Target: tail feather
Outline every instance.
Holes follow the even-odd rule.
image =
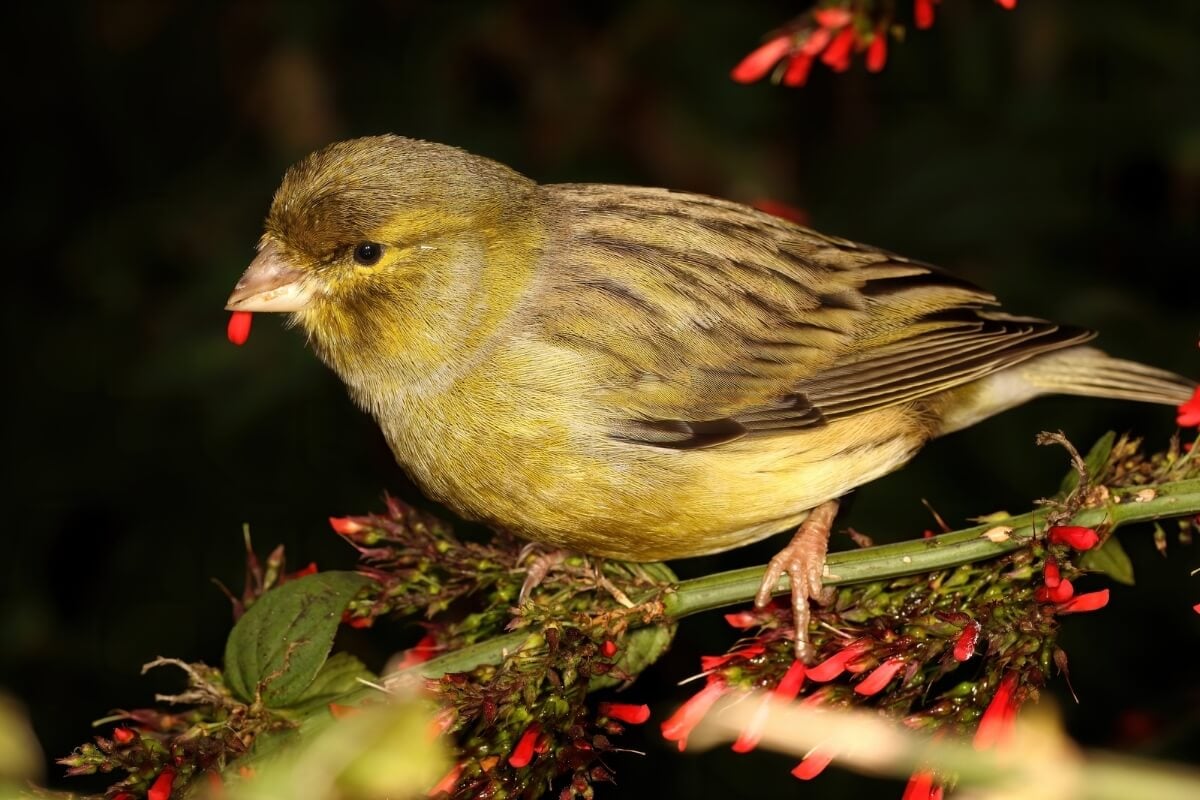
[[[1196,389],[1196,382],[1170,372],[1138,363],[1111,357],[1093,347],[1077,346],[1035,357],[1020,364],[991,374],[954,392],[945,404],[937,436],[960,429],[1044,394],[1064,394],[1137,401],[1177,406],[1188,401]]]
[[[1195,390],[1196,382],[1167,371],[1135,362],[1111,357],[1096,349],[1088,347],[1076,347],[1031,360],[1018,368],[1025,380],[1042,393],[1055,393],[1128,400],[1178,406],[1187,401]]]

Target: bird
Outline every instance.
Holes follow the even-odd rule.
[[[255,256],[226,302],[232,312],[285,312],[380,428],[398,462],[427,496],[469,519],[554,548],[631,561],[669,560],[718,553],[794,528],[792,541],[769,564],[756,602],[763,606],[789,577],[797,658],[813,658],[807,635],[812,601],[829,600],[823,581],[827,544],[841,497],[907,463],[927,442],[1045,394],[1059,393],[1177,405],[1189,400],[1196,383],[1167,371],[1110,356],[1088,345],[1092,331],[1001,311],[995,296],[934,266],[808,228],[736,202],[670,189],[582,183],[540,184],[501,164],[450,146],[389,134],[331,143],[288,168],[273,198]]]

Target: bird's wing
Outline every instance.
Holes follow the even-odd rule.
[[[990,294],[933,268],[883,251],[818,233],[736,203],[665,190],[589,185],[543,186],[560,215],[561,231],[546,262],[555,264],[554,291],[540,298],[539,325],[556,343],[597,356],[604,403],[621,417],[613,436],[654,446],[677,448],[709,447],[746,435],[793,431],[942,392],[1036,355],[1089,339],[1089,332],[989,310],[997,304]]]

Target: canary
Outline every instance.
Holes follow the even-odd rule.
[[[908,462],[926,442],[1048,392],[1181,404],[1195,384],[1172,373],[1111,357],[1084,345],[1092,332],[1000,312],[992,295],[936,268],[872,247],[817,232],[734,202],[664,189],[592,184],[541,185],[498,163],[446,146],[391,135],[333,143],[289,168],[274,197],[256,256],[226,303],[232,311],[289,312],[359,405],[374,416],[398,461],[428,495],[467,517],[535,541],[590,554],[638,561],[680,558],[723,551],[799,525],[794,541],[771,562],[758,602],[767,601],[785,572],[791,578],[799,655],[806,658],[809,599],[821,595],[826,543],[840,496]]]

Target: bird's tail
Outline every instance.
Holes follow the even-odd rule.
[[[1085,346],[1074,346],[1037,357],[991,374],[957,391],[943,414],[938,435],[961,429],[1000,412],[1044,394],[1065,394],[1129,400],[1177,406],[1189,401],[1196,387],[1196,382],[1170,372],[1138,363],[1111,357],[1097,349]]]
[[[1033,359],[1016,368],[1024,379],[1041,393],[1066,394],[1147,402],[1169,405],[1181,405],[1190,399],[1196,387],[1196,382],[1167,371],[1135,362],[1111,357],[1097,349],[1089,347],[1074,347]]]

